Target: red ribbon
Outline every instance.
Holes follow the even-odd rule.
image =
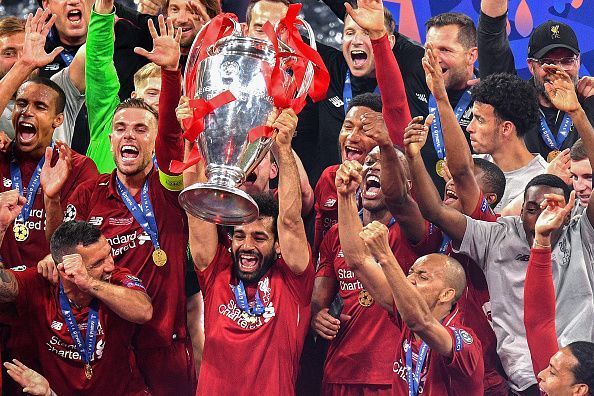
[[[187,159],[185,162],[174,160],[172,160],[169,167],[170,171],[177,174],[181,173],[188,168],[198,163],[202,158],[199,150],[196,144],[194,143],[191,149]]]
[[[193,115],[191,119],[185,119],[183,122],[186,131],[183,136],[188,140],[194,141],[204,129],[204,117],[218,108],[235,100],[235,96],[228,90],[226,90],[209,100],[201,99],[193,99],[189,100],[189,104],[193,111]]]
[[[254,142],[261,137],[268,138],[272,137],[274,133],[274,129],[270,126],[261,125],[253,128],[248,132],[248,138],[247,136],[248,142],[250,144]]]

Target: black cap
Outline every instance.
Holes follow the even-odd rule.
[[[577,38],[572,28],[568,25],[561,22],[549,20],[536,28],[530,38],[528,50],[528,57],[538,59],[542,57],[550,51],[556,48],[566,48],[572,51],[575,54],[579,56],[580,52]]]

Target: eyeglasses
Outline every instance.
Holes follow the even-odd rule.
[[[573,68],[576,64],[578,60],[577,55],[572,57],[567,57],[558,59],[544,58],[538,59],[530,58],[531,61],[536,63],[541,66],[546,64],[553,65],[557,65],[566,70]]]

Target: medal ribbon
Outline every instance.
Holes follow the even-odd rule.
[[[39,188],[41,171],[45,161],[45,154],[39,161],[27,187],[26,202],[16,219],[16,222],[24,224],[27,220],[31,213],[31,210],[35,200],[36,194]],[[13,188],[16,188],[21,196],[24,195],[22,183],[22,177],[19,165],[18,164],[15,153],[15,144],[13,146],[12,158],[10,164],[10,174]],[[51,147],[53,147],[53,140],[51,143]]]
[[[406,353],[406,363],[407,379],[409,390],[409,396],[417,396],[419,391],[419,386],[421,373],[428,353],[429,352],[429,348],[427,344],[423,342],[419,350],[416,367],[413,374],[412,359],[412,339],[409,343],[409,347]]]
[[[56,37],[56,34],[54,33],[54,29],[52,26],[52,28],[48,34],[48,37],[52,43],[59,45],[61,45],[64,49],[60,52],[60,56],[63,60],[65,62],[66,66],[70,66],[74,58],[74,56],[76,52],[72,53],[62,45]]]
[[[567,137],[570,131],[573,124],[570,116],[567,114],[564,115],[561,125],[557,134],[556,140],[547,123],[545,117],[541,109],[540,114],[540,132],[543,140],[548,147],[552,150],[560,150],[562,145],[564,141]]]
[[[160,249],[158,238],[158,228],[157,226],[153,208],[149,196],[148,179],[146,179],[141,191],[141,205],[137,204],[127,189],[120,180],[116,177],[117,190],[127,208],[142,228],[149,236],[153,245],[155,250]]]
[[[81,357],[82,362],[89,365],[94,353],[98,327],[98,301],[94,298],[89,308],[86,335],[86,339],[83,344],[82,334],[72,312],[70,303],[65,293],[61,282],[60,281],[59,290],[59,296],[61,311],[68,328],[70,334]]]
[[[443,236],[442,242],[440,246],[439,253],[444,254],[446,254],[447,250],[448,247],[451,240],[451,239],[448,235],[444,233]]]
[[[347,71],[345,77],[343,92],[343,102],[345,114],[346,115],[348,105],[352,99],[353,95],[352,91],[351,76],[350,70],[347,67]],[[375,87],[374,93],[376,94],[380,94],[379,85]]]
[[[250,307],[248,301],[247,296],[243,282],[240,280],[237,286],[232,286],[236,301],[241,310],[247,313],[252,316],[259,316],[263,315],[265,311],[265,307],[260,298],[258,289],[256,287],[255,303],[254,308]]]
[[[446,156],[445,147],[443,140],[443,136],[439,114],[436,100],[431,93],[429,96],[429,113],[434,115],[434,120],[431,126],[431,131],[435,150],[439,159],[443,160]],[[469,89],[463,93],[454,110],[458,122],[461,120],[462,116],[469,105],[471,101],[471,94]]]

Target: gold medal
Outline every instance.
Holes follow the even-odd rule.
[[[550,152],[549,153],[547,156],[547,162],[552,162],[560,153],[560,151],[558,150],[554,150]]]
[[[444,178],[445,174],[445,161],[442,159],[436,163],[435,171],[436,170],[437,175],[443,178]]]
[[[93,372],[91,365],[88,363],[86,363],[84,369],[86,378],[89,380],[92,378]]]
[[[13,227],[14,237],[15,235],[15,239],[17,242],[21,242],[26,241],[29,235],[29,230],[24,223],[15,223]]]
[[[370,307],[374,302],[374,300],[367,290],[363,289],[359,292],[358,300],[359,304],[364,307]]]
[[[164,250],[160,249],[153,250],[155,251],[152,253],[152,257],[155,264],[156,265],[160,267],[164,266],[167,262],[167,256]]]

